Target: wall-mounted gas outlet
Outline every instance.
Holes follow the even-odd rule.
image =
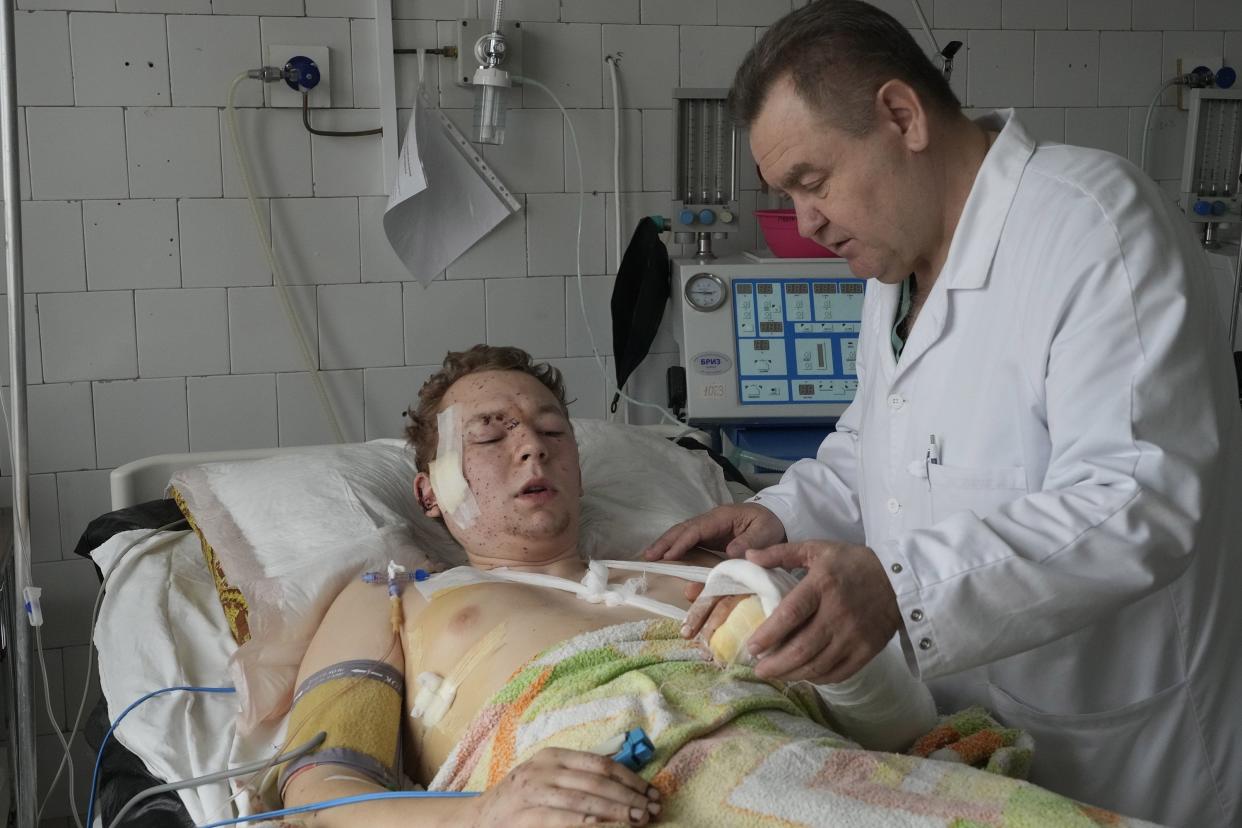
[[[1172,76],[1180,77],[1191,72],[1198,67],[1204,66],[1214,73],[1222,67],[1223,61],[1221,55],[1205,52],[1201,54],[1188,53],[1176,58],[1172,70]],[[1179,84],[1176,88],[1176,103],[1178,108],[1184,111],[1189,108],[1189,100],[1186,95],[1187,87]],[[1164,97],[1165,103],[1170,99],[1167,93]]]
[[[319,73],[319,83],[309,92],[308,103],[311,108],[331,108],[330,81],[329,48],[325,46],[281,45],[268,45],[267,64],[284,68],[293,58],[301,56],[312,60]],[[302,93],[283,80],[272,83],[264,84],[266,105],[273,107],[302,107]]]
[[[475,53],[475,45],[479,38],[491,31],[492,20],[488,19],[460,19],[458,23],[458,46],[456,83],[460,86],[471,86],[475,71],[481,63]],[[502,21],[500,28],[506,39],[506,60],[498,67],[512,74],[520,75],[522,71],[522,30],[520,21]]]

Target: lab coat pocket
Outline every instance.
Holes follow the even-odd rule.
[[[978,468],[948,466],[934,463],[927,466],[932,516],[937,522],[959,512],[968,511],[979,517],[983,517],[1003,505],[1027,493],[1026,475],[1024,467]]]
[[[1083,714],[1051,714],[1031,708],[995,684],[987,685],[993,712],[1004,725],[1028,731],[1034,741],[1034,755],[1030,781],[1081,802],[1175,825],[1214,824],[1220,818],[1211,796],[1196,795],[1186,802],[1186,792],[1205,794],[1213,789],[1189,696],[1188,684],[1183,681],[1140,701],[1110,710]],[[1201,822],[1186,822],[1190,815],[1203,817]]]

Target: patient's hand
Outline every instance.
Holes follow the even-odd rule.
[[[685,588],[685,597],[692,603],[680,632],[683,637],[688,639],[700,635],[703,642],[710,642],[713,634],[728,618],[735,607],[749,596],[741,595],[715,596],[701,601],[697,600],[704,588],[704,583],[688,583]]]
[[[690,549],[699,546],[723,550],[728,558],[740,558],[750,549],[760,549],[782,542],[785,538],[785,528],[773,512],[757,503],[742,503],[717,507],[708,512],[675,525],[662,535],[642,553],[647,560],[675,560],[684,556]]]
[[[486,828],[552,828],[592,822],[619,822],[644,826],[659,810],[659,792],[634,772],[609,758],[588,752],[555,748],[545,748],[510,772],[498,785],[489,789],[473,802],[475,809],[471,825]]]

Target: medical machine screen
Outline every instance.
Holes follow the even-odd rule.
[[[802,279],[758,279],[733,281],[734,314],[739,405],[760,407],[781,404],[849,403],[857,390],[855,363],[864,291],[863,282],[853,279]]]

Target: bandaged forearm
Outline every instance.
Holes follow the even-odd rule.
[[[927,687],[909,672],[898,636],[894,636],[885,648],[852,677],[838,684],[816,686],[817,691],[845,736],[872,750],[903,751],[918,737],[932,729],[937,723],[935,704]],[[724,595],[747,595],[712,636],[709,645],[715,657],[723,663],[750,663],[753,659],[745,648],[750,636],[771,613],[797,581],[785,571],[767,569],[741,559],[723,562],[714,568],[699,600]]]
[[[904,751],[919,737],[935,727],[938,720],[935,704],[929,689],[910,673],[901,645],[899,636],[895,635],[884,649],[854,675],[840,684],[814,685],[831,715],[848,737],[871,750]]]
[[[401,715],[404,696],[404,676],[387,662],[357,660],[332,665],[308,677],[297,690],[289,718],[288,733],[300,742],[321,731],[327,735],[319,750],[286,764],[280,771],[278,789],[283,800],[287,785],[298,772],[322,765],[340,766],[382,787],[396,789],[401,787]]]

